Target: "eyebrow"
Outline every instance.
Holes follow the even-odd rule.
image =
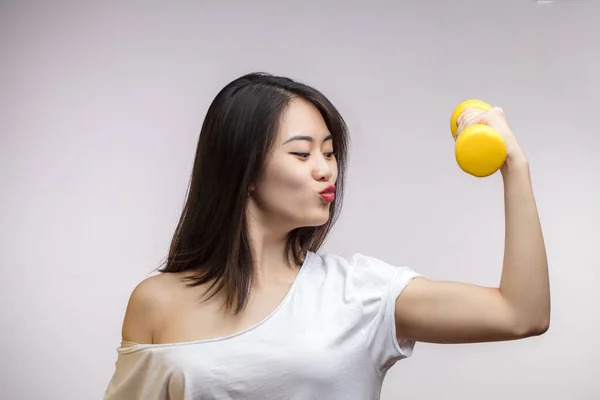
[[[285,141],[283,144],[284,145],[290,142],[299,140],[306,141],[310,142],[310,143],[314,142],[314,140],[311,136],[301,135],[296,135]],[[324,138],[323,142],[327,141],[328,140],[332,140],[332,135],[330,134]]]

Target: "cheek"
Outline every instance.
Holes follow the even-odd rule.
[[[332,181],[334,184],[337,180],[338,174],[338,170],[337,163],[334,162],[332,166]]]
[[[309,189],[310,177],[303,169],[296,166],[292,167],[283,163],[273,164],[266,173],[262,182],[263,189],[263,193],[277,202],[285,202],[289,203],[291,201],[296,202],[304,197]]]
[[[286,193],[292,195],[297,195],[307,188],[306,177],[304,177],[297,171],[285,171],[281,170],[274,176],[274,179],[272,180],[274,188],[283,192],[279,194],[285,195]]]

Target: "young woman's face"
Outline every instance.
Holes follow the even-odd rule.
[[[260,180],[253,186],[250,203],[252,211],[264,223],[278,225],[273,228],[290,230],[306,226],[317,226],[325,224],[329,218],[331,201],[336,194],[322,195],[321,192],[336,183],[338,171],[331,135],[319,111],[309,102],[295,98],[284,113],[273,149],[273,153]]]

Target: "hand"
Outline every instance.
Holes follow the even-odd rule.
[[[488,110],[483,110],[471,108],[466,109],[457,120],[458,129],[457,130],[457,138],[468,125],[481,124],[487,125],[495,129],[502,137],[505,143],[507,152],[506,160],[501,169],[502,174],[509,165],[517,165],[526,164],[527,161],[524,153],[507,121],[503,110],[499,107],[494,107]]]

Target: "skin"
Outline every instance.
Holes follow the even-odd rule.
[[[298,269],[288,268],[283,256],[286,237],[289,231],[298,227],[322,225],[329,220],[331,206],[319,197],[319,192],[336,182],[338,172],[329,131],[319,112],[308,102],[294,99],[283,116],[274,149],[263,176],[250,189],[250,197],[247,211],[250,236],[257,261],[257,265],[248,305],[243,312],[235,316],[226,313],[221,306],[225,298],[220,294],[206,302],[198,302],[198,298],[208,287],[187,288],[179,281],[183,274],[161,274],[145,279],[135,288],[130,297],[122,329],[123,346],[134,343],[168,343],[200,340],[225,336],[238,332],[259,322],[268,316],[283,300],[298,273]]]
[[[532,188],[528,161],[505,117],[503,110],[496,107],[487,111],[467,109],[458,120],[459,133],[471,124],[482,123],[495,128],[502,136],[506,144],[507,158],[500,170],[504,188],[505,218],[505,252],[500,283],[498,287],[484,287],[463,283],[433,281],[419,278],[410,283],[397,300],[395,313],[398,337],[427,342],[444,343],[473,343],[520,339],[545,333],[549,327],[550,315],[550,296],[548,266],[543,237]]]
[[[286,234],[295,227],[323,225],[329,218],[329,204],[320,199],[318,193],[337,179],[337,164],[328,130],[321,116],[313,106],[302,100],[293,100],[282,119],[274,151],[263,176],[252,186],[247,210],[251,240],[258,261],[248,306],[240,315],[229,315],[222,308],[223,297],[218,295],[208,302],[198,302],[197,298],[204,288],[187,288],[180,282],[181,274],[162,274],[145,279],[132,292],[124,320],[122,332],[124,347],[132,343],[168,343],[200,340],[230,335],[256,324],[269,315],[285,297],[299,270],[287,267],[283,256]],[[473,123],[485,123],[497,129],[507,144],[507,160],[501,170],[504,187],[506,225],[505,252],[501,280],[498,287],[484,287],[465,283],[436,281],[424,278],[415,278],[397,299],[395,313],[397,337],[425,342],[446,343],[466,343],[517,339],[541,334],[548,329],[550,317],[550,297],[546,253],[531,185],[528,162],[505,118],[501,109],[496,108],[488,111],[469,109],[459,118],[459,133]]]
[[[330,205],[320,198],[319,192],[336,182],[338,170],[333,150],[333,143],[327,127],[319,112],[308,102],[301,100],[294,100],[284,114],[272,157],[269,161],[265,173],[256,184],[252,186],[248,212],[250,228],[250,236],[254,242],[259,266],[258,273],[279,269],[282,262],[281,256],[288,232],[299,227],[324,225],[330,217]]]

